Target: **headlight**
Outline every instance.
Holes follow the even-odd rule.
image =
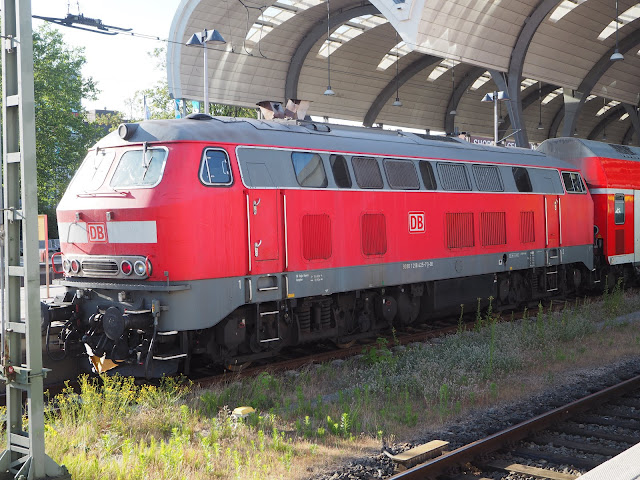
[[[71,265],[70,265],[72,273],[77,274],[80,270],[80,262],[77,260],[75,259],[71,261]]]
[[[63,269],[66,274],[69,274],[71,270],[71,263],[68,259],[64,258],[62,263]]]
[[[145,266],[145,262],[139,260],[137,261],[136,261],[134,265],[134,269],[135,273],[139,276],[145,276],[147,273],[147,267]]]

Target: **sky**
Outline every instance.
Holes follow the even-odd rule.
[[[130,113],[125,101],[134,96],[136,91],[155,85],[157,81],[166,77],[166,72],[158,70],[155,60],[149,57],[148,52],[152,52],[154,48],[165,46],[166,42],[133,37],[128,34],[109,36],[51,24],[63,34],[68,46],[84,48],[87,62],[83,70],[84,77],[93,77],[100,91],[97,100],[83,102],[86,109],[105,109],[118,110],[126,114]],[[68,12],[75,14],[80,13],[84,16],[102,20],[103,24],[133,29],[132,32],[166,39],[169,33],[169,29],[180,0],[32,0],[32,14],[42,16],[64,18]],[[42,21],[34,19],[33,24],[34,30],[42,25]]]

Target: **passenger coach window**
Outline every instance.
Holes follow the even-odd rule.
[[[580,174],[572,172],[563,172],[562,177],[565,188],[567,192],[572,193],[583,193],[587,191],[582,181]]]
[[[206,185],[230,185],[232,180],[230,167],[226,152],[220,150],[206,149],[203,155],[200,171],[200,180]]]
[[[415,167],[412,161],[404,160],[385,159],[383,162],[388,182],[391,188],[403,190],[416,190],[420,188],[419,182]]]
[[[621,225],[625,223],[625,198],[624,194],[616,194],[614,201],[614,221],[616,225]]]
[[[517,188],[519,192],[533,192],[532,185],[530,179],[529,174],[526,168],[522,167],[512,167],[512,171],[515,183]]]
[[[110,185],[115,188],[140,187],[152,187],[158,184],[161,180],[164,169],[167,156],[167,149],[154,148],[152,149],[147,149],[143,159],[143,150],[130,150],[125,152],[121,158],[111,180]]]
[[[352,157],[352,162],[357,184],[361,188],[383,189],[383,182],[382,177],[377,160],[372,157]]]
[[[344,156],[340,155],[330,155],[330,162],[334,178],[336,185],[340,188],[351,188],[352,183],[346,160]]]
[[[419,161],[419,168],[422,179],[425,186],[426,190],[436,190],[437,188],[436,182],[434,174],[432,165],[427,161]]]
[[[318,188],[323,188],[327,186],[327,179],[321,157],[318,153],[297,152],[293,152],[291,157],[293,165],[299,185],[303,187]]]

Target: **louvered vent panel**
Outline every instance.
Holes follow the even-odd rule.
[[[534,211],[526,211],[521,213],[520,218],[520,235],[521,243],[530,243],[535,242]]]
[[[330,258],[332,254],[331,229],[331,221],[329,216],[324,213],[319,215],[304,215],[302,219],[303,255],[306,260],[317,260]]]
[[[479,190],[484,191],[493,191],[498,192],[504,190],[498,167],[492,166],[474,165],[473,170],[477,185]]]
[[[420,186],[416,170],[414,165],[411,161],[393,160],[385,159],[384,164],[388,181],[391,188],[395,189],[410,190],[416,190],[420,188]]]
[[[617,229],[615,232],[615,254],[617,255],[624,254],[625,252],[625,240],[624,229]]]
[[[448,248],[453,248],[474,247],[474,226],[473,213],[446,213],[446,221],[447,243]]]
[[[505,212],[481,212],[481,231],[482,245],[484,246],[501,245],[506,245],[506,229]]]
[[[384,255],[387,250],[386,221],[384,214],[364,214],[362,217],[362,221],[361,228],[362,250],[365,255]]]
[[[469,183],[465,168],[463,164],[443,163],[438,163],[437,168],[441,179],[442,185],[445,190],[460,191],[470,191],[471,187]]]

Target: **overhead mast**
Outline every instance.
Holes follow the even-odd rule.
[[[2,342],[1,375],[6,384],[6,418],[7,446],[0,456],[0,471],[15,475],[16,479],[70,478],[65,468],[58,465],[45,454],[43,380],[46,373],[42,364],[42,346],[40,316],[40,285],[37,220],[37,173],[36,164],[33,47],[30,0],[2,0],[2,40],[3,154],[4,189],[3,193],[4,253],[4,309],[2,317]],[[26,392],[28,428],[23,430],[22,396]],[[24,278],[24,321],[21,309],[21,283]],[[20,247],[21,239],[24,249],[23,262],[21,263]],[[26,352],[26,364],[21,362]],[[23,340],[27,351],[23,352]]]

